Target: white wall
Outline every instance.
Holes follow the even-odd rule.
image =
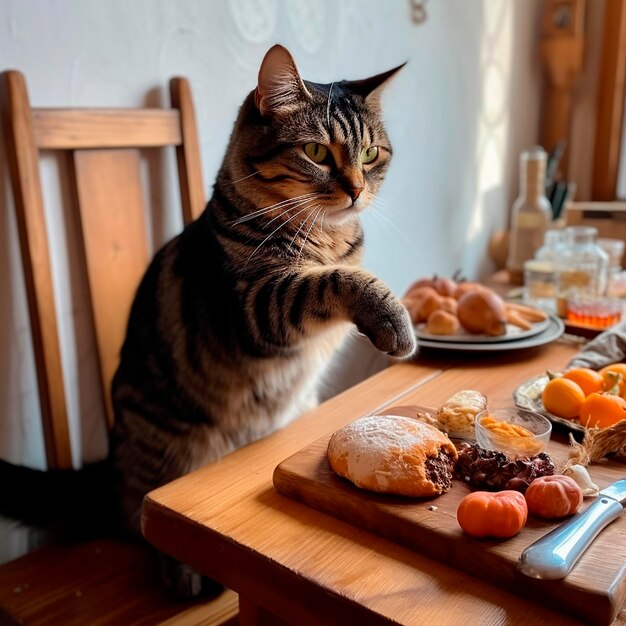
[[[368,76],[410,60],[385,97],[386,118],[396,154],[377,207],[366,216],[366,266],[387,281],[399,295],[415,277],[429,273],[450,274],[459,267],[470,279],[486,275],[491,269],[485,250],[491,233],[505,225],[517,182],[517,154],[536,140],[540,78],[536,48],[540,0],[434,0],[426,4],[428,19],[423,25],[412,24],[408,0],[178,0],[0,0],[0,69],[17,68],[26,74],[31,100],[34,106],[155,106],[167,102],[167,79],[176,74],[190,78],[196,105],[206,186],[212,185],[239,103],[253,86],[263,53],[276,41],[290,48],[305,78],[319,82]],[[14,215],[4,153],[0,150],[0,282],[4,286],[0,314],[0,457],[42,468],[44,460],[31,344]],[[62,296],[56,307],[63,327],[62,348],[70,399],[75,459],[101,457],[106,445],[96,397],[92,392],[94,381],[88,316],[80,303],[82,290],[73,273],[73,253],[65,254],[64,245],[76,225],[61,209],[56,161],[47,158],[42,165],[48,224],[53,238],[54,281]],[[156,239],[174,234],[180,227],[172,160],[166,162],[162,188],[151,199],[165,211],[160,228],[155,227]],[[77,320],[78,340],[71,328]]]

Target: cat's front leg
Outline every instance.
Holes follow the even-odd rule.
[[[340,321],[351,321],[370,339],[376,348],[395,357],[407,357],[414,353],[416,346],[415,336],[409,315],[406,309],[382,281],[364,270],[347,266],[313,267],[276,277],[269,276],[250,287],[245,298],[245,309],[248,315],[248,327],[257,346],[292,346],[322,330],[330,324]]]
[[[330,291],[336,299],[336,304],[339,310],[343,310],[347,316],[363,334],[367,336],[376,348],[395,357],[409,357],[416,351],[416,340],[411,320],[406,308],[392,293],[384,282],[364,270],[339,267],[329,272],[328,277]]]

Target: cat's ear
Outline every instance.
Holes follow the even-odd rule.
[[[384,89],[390,82],[393,77],[406,65],[406,62],[390,70],[362,80],[350,81],[350,86],[352,90],[361,95],[369,102],[375,102],[380,99],[380,95]]]
[[[288,113],[298,102],[311,99],[311,95],[304,84],[293,58],[287,49],[277,43],[266,54],[259,70],[258,83],[255,94],[255,102],[263,116]]]

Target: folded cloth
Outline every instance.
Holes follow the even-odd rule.
[[[612,363],[621,362],[626,361],[626,322],[623,322],[603,332],[587,344],[567,365],[565,369],[570,369],[573,367],[585,367],[597,370]]]

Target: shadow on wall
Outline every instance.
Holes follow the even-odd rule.
[[[509,150],[508,137],[510,127],[509,100],[510,85],[514,78],[511,69],[511,44],[513,33],[513,4],[504,2],[482,7],[481,15],[480,40],[472,63],[473,73],[477,82],[477,106],[473,116],[473,139],[466,154],[473,157],[467,185],[470,192],[467,199],[470,204],[463,213],[465,219],[457,232],[462,233],[463,251],[459,256],[459,267],[470,279],[479,279],[492,272],[493,268],[487,254],[489,236],[492,228],[500,226],[505,215],[505,199],[507,195],[506,162]]]
[[[439,12],[412,43],[411,57],[417,60],[414,67],[409,63],[404,98],[388,101],[395,111],[388,118],[391,137],[412,137],[412,142],[398,142],[385,191],[388,200],[398,206],[408,203],[416,209],[398,229],[398,250],[391,251],[383,273],[390,277],[396,292],[418,276],[435,273],[449,275],[460,269],[469,279],[480,279],[493,272],[494,266],[488,255],[489,240],[493,232],[507,226],[510,208],[518,187],[517,161],[520,150],[536,141],[541,74],[536,43],[540,16],[540,3],[479,2],[468,4],[448,2],[432,7]],[[370,228],[367,243],[375,242],[374,249],[389,249],[389,242]],[[436,80],[432,74],[432,66],[418,62],[426,52],[430,53],[437,67]],[[414,259],[410,277],[405,265],[398,259],[403,256]],[[441,28],[434,27],[443,23],[445,27],[445,45],[441,43]],[[365,249],[370,266],[381,263],[370,257]],[[412,237],[411,247],[406,244],[407,232]],[[411,154],[404,153],[411,145],[415,151]]]
[[[383,102],[384,115],[394,149],[394,158],[381,194],[385,202],[363,214],[366,231],[365,264],[386,281],[398,296],[416,279],[425,275],[451,275],[459,268],[472,278],[476,259],[485,249],[480,241],[470,237],[471,226],[479,209],[478,160],[476,156],[481,144],[480,123],[484,90],[481,65],[484,42],[484,8],[482,2],[470,3],[443,2],[432,6],[432,15],[419,30],[412,29],[406,40],[409,61],[396,83],[391,84]]]
[[[542,12],[540,4],[506,3],[499,18],[490,20],[488,38],[492,48],[487,58],[486,70],[492,67],[491,77],[499,77],[500,83],[497,87],[499,104],[485,120],[487,131],[497,140],[495,156],[503,185],[496,187],[486,185],[482,192],[481,211],[483,216],[481,232],[485,240],[484,245],[485,253],[477,267],[476,276],[482,279],[494,271],[494,264],[486,252],[489,239],[497,230],[509,228],[510,210],[519,188],[519,153],[537,141],[539,126],[539,116],[542,72],[537,42],[541,27]],[[490,168],[489,157],[485,155],[481,170]],[[487,89],[484,97],[489,97],[492,91]],[[507,66],[501,67],[502,58],[506,60]]]

